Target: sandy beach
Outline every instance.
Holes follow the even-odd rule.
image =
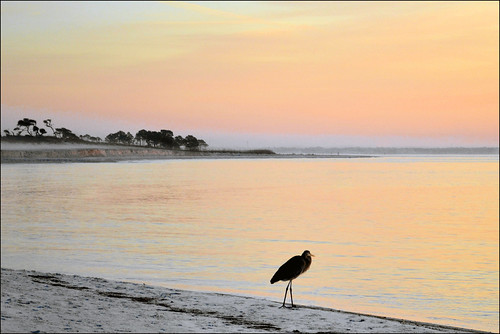
[[[419,322],[354,313],[320,307],[299,305],[293,309],[280,307],[280,302],[241,296],[216,293],[207,293],[172,289],[138,283],[114,281],[100,278],[22,270],[14,270],[1,268],[1,324],[2,332],[29,332],[33,333],[50,332],[269,332],[388,333],[483,333],[478,331]]]

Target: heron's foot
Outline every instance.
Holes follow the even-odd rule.
[[[295,305],[287,306],[284,304],[278,308],[283,308],[294,309],[299,308]]]

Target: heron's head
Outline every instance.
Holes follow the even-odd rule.
[[[302,254],[302,257],[314,257],[314,255],[310,253],[310,252],[309,250],[305,250]]]

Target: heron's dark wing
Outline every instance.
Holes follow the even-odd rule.
[[[286,281],[297,277],[301,274],[304,267],[305,267],[305,263],[304,259],[300,256],[294,256],[279,268],[272,278],[270,282],[272,284],[278,281],[282,280]]]

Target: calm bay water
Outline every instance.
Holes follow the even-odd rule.
[[[484,156],[409,156],[354,159],[171,160],[111,163],[29,164],[1,164],[1,257],[2,267],[105,277],[201,291],[215,291],[262,297],[282,302],[286,282],[270,285],[269,280],[279,266],[289,258],[307,249],[316,255],[310,270],[294,282],[294,301],[299,304],[312,304],[350,311],[384,315],[484,330],[499,331],[499,164],[498,155]]]

